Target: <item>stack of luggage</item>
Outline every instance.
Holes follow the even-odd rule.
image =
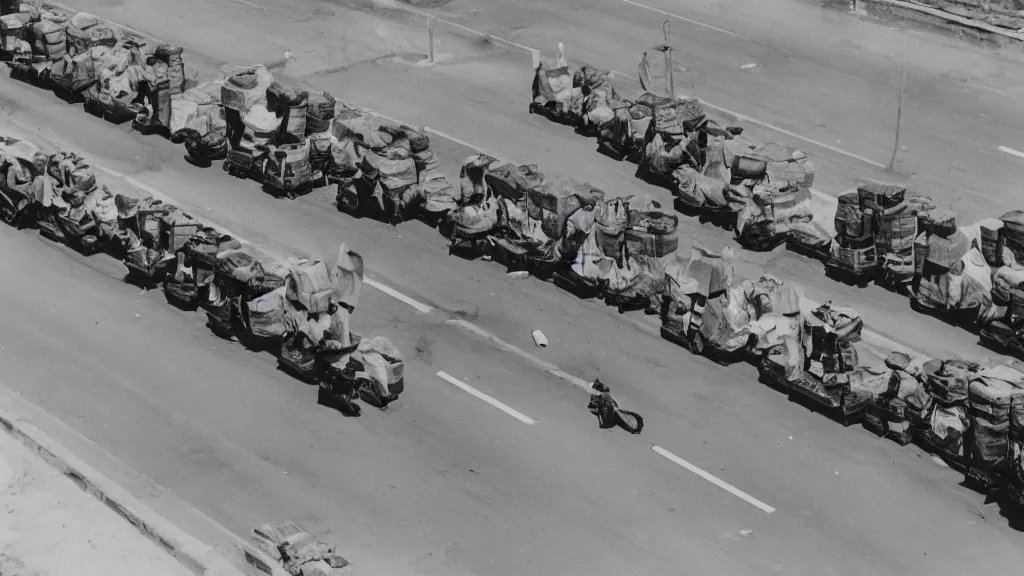
[[[911,296],[911,304],[918,311],[942,315],[959,324],[974,325],[981,314],[990,307],[991,299],[990,271],[980,251],[972,246],[965,233],[956,227],[955,214],[948,211],[932,211],[921,216],[923,232],[918,235],[914,245],[915,267],[914,291]]]
[[[855,343],[859,341],[863,324],[861,317],[855,310],[826,303],[808,312],[802,313],[801,349],[801,368],[787,384],[790,391],[827,409],[841,411],[844,417],[851,418],[863,407],[860,402],[848,403],[847,398],[852,396],[851,375],[859,365]]]
[[[1024,401],[1024,365],[1014,360],[1003,364],[981,370],[975,374],[968,388],[968,414],[970,422],[970,430],[967,454],[966,479],[986,488],[1003,485],[1013,465],[1017,465],[1020,456],[1011,440],[1011,407]]]
[[[885,362],[891,373],[885,389],[876,394],[868,401],[865,412],[864,427],[877,435],[889,438],[901,445],[909,444],[915,437],[916,432],[922,429],[928,421],[933,409],[933,396],[922,381],[921,374],[925,370],[920,362],[903,353],[895,352],[888,356]]]
[[[998,219],[983,220],[978,226],[983,259],[993,268],[991,287],[992,306],[980,319],[982,340],[1001,349],[1006,349],[1017,352],[1024,352],[1024,340],[1021,336],[1024,321],[1024,270],[1024,211],[1010,211]]]
[[[583,117],[583,95],[582,88],[574,85],[575,75],[566,62],[562,45],[560,43],[558,57],[554,62],[542,58],[535,72],[532,90],[533,98],[531,105],[531,112],[544,115],[554,121],[572,125],[578,125]]]
[[[909,286],[914,277],[914,240],[917,236],[917,215],[919,211],[920,203],[911,204],[906,197],[905,186],[869,183],[858,187],[858,197],[861,205],[874,216],[872,232],[875,242],[881,276],[885,279],[887,284],[898,289]]]
[[[834,222],[836,235],[831,245],[831,253],[825,267],[833,276],[851,278],[858,284],[865,284],[874,278],[878,263],[877,252],[872,232],[874,219],[874,210],[862,200],[859,192],[851,192],[838,197],[838,204]]]
[[[700,247],[694,247],[688,261],[675,257],[665,267],[668,283],[662,310],[662,337],[686,347],[696,354],[704,354],[721,363],[729,363],[742,360],[751,340],[752,321],[756,314],[754,307],[747,298],[752,289],[750,281],[734,282],[733,253],[727,247],[720,256]]]
[[[921,445],[939,455],[948,462],[962,466],[966,460],[965,448],[970,425],[968,418],[968,387],[980,368],[977,364],[956,359],[943,360],[934,359],[924,362],[918,374],[933,402],[933,406],[921,423],[915,434]]]
[[[810,205],[810,191],[814,177],[814,166],[802,151],[771,142],[747,151],[741,151],[734,154],[730,174],[734,188],[742,199],[743,208],[738,217],[736,228],[737,236],[745,247],[760,250],[770,249],[789,238],[795,229],[807,230],[813,218]]]
[[[770,275],[766,275],[748,285],[746,299],[752,306],[751,344],[752,350],[757,356],[766,357],[774,355],[778,358],[784,358],[800,348],[801,315],[800,294],[796,286]]]

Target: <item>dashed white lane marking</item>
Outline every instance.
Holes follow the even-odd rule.
[[[1014,149],[1004,146],[999,145],[998,150],[1003,152],[1020,158],[1024,158],[1024,153]]]
[[[623,2],[655,12],[662,14],[706,28],[728,35],[748,41],[753,41],[749,38],[737,33],[733,32],[705,23],[688,18],[657,8],[636,2],[632,0],[622,0]]]
[[[757,507],[766,513],[770,514],[776,511],[775,508],[763,502],[696,466],[686,461],[658,445],[654,445],[652,449],[655,453],[693,473],[724,490]]]
[[[435,309],[428,305],[424,304],[372,279],[364,278],[363,283],[376,289],[402,302],[407,304],[422,314],[426,314],[431,312]]]
[[[555,365],[541,359],[512,344],[505,341],[476,325],[461,319],[448,319],[446,323],[459,327],[476,335],[488,340],[498,348],[518,356],[526,360],[541,369],[589,393],[593,392],[591,384],[583,379],[564,372]]]
[[[267,10],[266,7],[262,6],[249,2],[246,0],[233,0],[234,2],[242,4],[263,11]]]
[[[455,378],[443,371],[440,371],[435,374],[442,379],[462,390],[502,411],[527,425],[533,425],[536,421],[490,396]]]
[[[437,18],[436,21],[468,32],[488,39],[499,45],[506,45],[510,47],[528,52],[533,54],[538,51],[533,48],[504,39],[487,33],[481,32],[459,24],[443,19]]]

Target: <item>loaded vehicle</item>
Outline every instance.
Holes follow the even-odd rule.
[[[233,147],[227,151],[223,169],[233,176],[256,180],[279,195],[292,199],[310,190],[315,182],[323,177],[322,173],[313,173],[309,157],[309,141],[299,144],[267,144],[248,146],[241,145]]]
[[[34,188],[35,178],[41,170],[36,163],[43,151],[29,142],[6,138],[0,138],[0,220],[10,225],[21,228],[31,226],[34,222],[37,201]]]
[[[663,338],[686,348],[695,354],[703,355],[721,364],[730,364],[745,359],[751,336],[746,326],[736,325],[730,317],[744,314],[726,314],[729,307],[736,308],[743,291],[743,285],[732,286],[731,255],[727,252],[721,256],[715,255],[702,248],[694,247],[690,259],[685,266],[673,265],[666,269],[669,286],[663,298],[661,334]]]
[[[574,75],[570,70],[564,56],[564,47],[560,42],[557,60],[551,63],[541,59],[535,71],[532,89],[533,97],[529,109],[531,114],[540,114],[553,121],[572,126],[579,126],[582,120],[583,98],[582,88],[574,85]]]

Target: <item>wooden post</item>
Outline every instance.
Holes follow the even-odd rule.
[[[674,78],[672,66],[672,50],[670,42],[671,28],[671,17],[668,17],[663,23],[663,29],[665,50],[666,72],[666,78],[668,86],[669,97],[675,97],[674,84]]]
[[[905,96],[905,91],[907,76],[905,63],[908,43],[907,19],[904,19],[904,45],[901,60],[901,80],[900,91],[897,114],[897,122],[896,133],[893,152],[887,170],[889,172],[894,172],[896,157],[900,147],[900,136],[902,121],[902,112]]]
[[[435,29],[435,18],[432,16],[428,17],[427,27],[429,43],[429,57],[428,62],[432,65],[435,61],[434,37]]]

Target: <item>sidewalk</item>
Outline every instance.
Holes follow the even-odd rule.
[[[185,576],[191,573],[96,498],[80,489],[71,479],[63,475],[20,442],[7,433],[0,433],[0,506],[4,519],[0,526],[0,574],[7,576],[106,576],[112,574],[151,576]]]

